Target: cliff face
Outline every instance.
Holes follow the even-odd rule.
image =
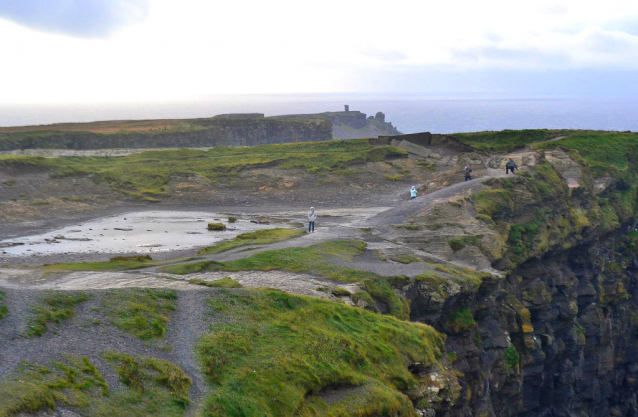
[[[297,142],[332,140],[332,125],[328,119],[289,119],[285,120],[265,118],[221,118],[195,119],[188,128],[180,128],[147,132],[132,131],[112,133],[74,132],[46,131],[9,133],[0,133],[0,150],[51,148],[84,150],[89,149],[114,148],[181,147],[242,146]]]
[[[472,248],[464,248],[458,256],[469,263],[475,257],[485,257],[495,270],[479,282],[470,277],[451,279],[435,274],[394,284],[395,289],[410,301],[412,320],[429,324],[448,335],[446,347],[453,360],[463,391],[447,416],[638,416],[636,388],[638,381],[638,224],[636,220],[636,187],[631,168],[625,171],[611,170],[606,177],[592,177],[585,162],[560,150],[531,155],[529,172],[506,179],[499,178],[488,181],[491,188],[453,203],[476,219],[459,226],[476,238]],[[403,230],[397,239],[414,247],[430,244],[435,232],[416,231],[432,225],[433,208],[427,216],[415,217],[409,226],[413,232]],[[493,157],[487,164],[500,164]]]

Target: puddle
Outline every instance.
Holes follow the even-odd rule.
[[[278,226],[253,223],[248,219],[240,219],[231,224],[227,222],[227,216],[218,213],[204,212],[151,211],[122,214],[70,226],[42,234],[9,239],[0,241],[0,256],[8,257],[54,255],[72,253],[135,253],[146,254],[188,249],[213,244],[224,239],[234,238],[237,234]],[[210,222],[224,222],[230,230],[220,232],[209,232],[206,225]]]

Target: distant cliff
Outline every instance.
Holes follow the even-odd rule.
[[[332,139],[332,123],[324,118],[260,118],[252,115],[244,118],[224,116],[214,118],[166,121],[166,127],[157,128],[157,121],[150,121],[110,122],[99,122],[99,128],[92,124],[53,125],[18,128],[14,131],[0,130],[0,150],[33,149],[44,148],[85,150],[90,149],[113,148],[196,147],[229,146],[252,146],[256,145],[298,142],[320,141]],[[117,125],[119,130],[110,129],[110,125]]]
[[[343,111],[341,112],[328,112],[312,114],[298,114],[294,115],[278,116],[278,118],[302,118],[306,119],[323,118],[330,120],[332,124],[332,135],[333,139],[343,139],[366,138],[384,136],[400,135],[401,133],[391,123],[385,121],[385,114],[381,112],[377,112],[375,116],[369,116],[359,111]]]

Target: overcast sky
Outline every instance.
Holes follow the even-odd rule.
[[[440,94],[466,92],[510,93],[519,95],[560,94],[627,95],[638,93],[638,1],[494,0],[396,0],[389,2],[346,0],[317,2],[266,0],[0,0],[0,103],[190,99],[211,94],[250,93],[371,92],[420,92]]]

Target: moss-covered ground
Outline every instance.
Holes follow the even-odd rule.
[[[443,353],[444,338],[429,326],[401,321],[337,303],[270,290],[222,290],[209,301],[214,317],[210,331],[203,336],[197,346],[197,355],[212,388],[203,405],[202,416],[277,416],[290,415],[307,416],[330,415],[415,415],[412,403],[402,392],[416,387],[419,381],[408,369],[409,364],[417,362],[425,366],[436,363]],[[326,402],[321,395],[325,388],[359,387],[354,397],[348,401]]]
[[[199,255],[214,254],[222,252],[239,247],[251,245],[260,245],[276,243],[300,236],[304,234],[304,230],[281,228],[275,228],[273,229],[266,229],[253,232],[245,233],[238,235],[235,239],[204,248],[198,252]]]
[[[191,384],[190,380],[179,367],[165,360],[149,357],[133,357],[119,352],[105,352],[104,356],[106,360],[114,364],[116,373],[124,385],[123,389],[111,390],[99,371],[86,357],[68,356],[59,361],[53,361],[47,366],[30,362],[22,362],[17,370],[12,374],[0,381],[0,416],[7,416],[53,410],[60,406],[70,407],[84,415],[104,417],[111,416],[130,416],[153,415],[167,417],[182,416],[189,402],[188,391]]]
[[[32,307],[32,313],[27,320],[27,325],[26,336],[41,336],[47,331],[48,327],[51,323],[59,324],[64,320],[71,318],[75,315],[75,306],[90,299],[90,295],[84,292],[66,292],[60,291],[58,292],[50,291],[41,296],[37,304]]]
[[[101,307],[111,323],[121,330],[129,333],[142,340],[153,340],[165,337],[171,313],[176,310],[177,293],[173,290],[155,289],[133,289],[131,290],[111,290],[103,295],[101,301]]]

